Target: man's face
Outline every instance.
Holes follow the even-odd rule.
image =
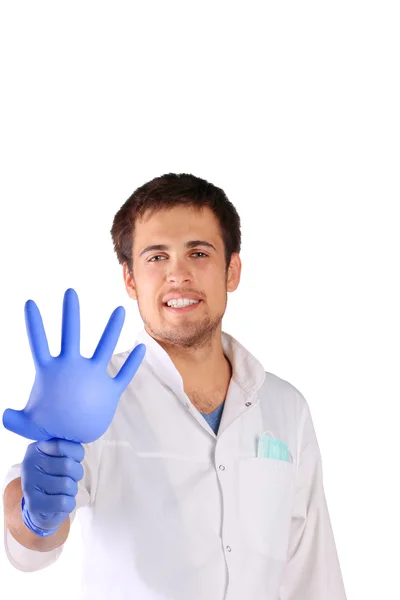
[[[133,274],[129,273],[124,263],[124,277],[126,288],[130,297],[138,301],[138,308],[146,329],[153,338],[169,343],[192,348],[206,344],[217,330],[221,331],[221,321],[226,309],[228,291],[234,291],[239,284],[241,267],[241,262],[238,253],[233,253],[227,273],[226,268],[224,248],[218,221],[213,212],[206,207],[200,209],[184,206],[179,206],[166,210],[161,210],[155,214],[145,213],[142,219],[136,222],[133,247]],[[200,298],[200,302],[187,310],[179,308],[172,310],[165,306],[164,298],[173,292],[183,296],[194,295]],[[146,249],[151,245],[165,244],[166,249]],[[212,246],[197,243],[189,248],[185,244],[194,241],[206,242]]]

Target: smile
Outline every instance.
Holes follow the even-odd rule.
[[[168,311],[175,314],[189,312],[194,310],[200,305],[202,301],[201,300],[197,303],[191,304],[187,306],[179,307],[175,307],[169,306],[166,304],[164,304],[164,308]]]

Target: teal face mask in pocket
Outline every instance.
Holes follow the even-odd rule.
[[[282,460],[287,462],[291,462],[291,458],[287,444],[273,437],[270,432],[264,432],[258,436],[258,440],[257,457],[264,458],[269,458],[278,460]]]

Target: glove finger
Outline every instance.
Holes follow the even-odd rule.
[[[36,515],[40,513],[47,514],[62,512],[70,514],[76,506],[76,500],[74,496],[62,494],[50,495],[37,490],[33,490],[26,496],[24,495],[26,505],[30,514],[34,514]]]
[[[78,491],[78,483],[69,477],[56,475],[53,475],[36,470],[36,473],[29,472],[26,478],[24,475],[24,494],[26,490],[37,490],[48,495],[62,495],[75,496]]]
[[[41,432],[35,425],[31,423],[29,419],[23,410],[6,409],[3,414],[3,424],[6,429],[23,437],[33,440],[44,440],[49,438],[44,431]]]
[[[54,438],[42,441],[32,445],[34,446],[43,453],[49,456],[58,457],[67,457],[79,462],[83,460],[85,452],[83,445],[80,443],[58,438]]]
[[[94,353],[91,359],[103,362],[108,363],[117,343],[122,329],[125,317],[125,309],[121,306],[115,309],[111,315],[100,340]]]
[[[120,390],[120,394],[124,390],[132,379],[139,367],[144,357],[146,350],[146,346],[143,344],[138,344],[131,352],[127,358],[117,374],[114,378],[114,380],[117,384]]]
[[[61,351],[59,355],[71,354],[78,355],[80,351],[80,319],[79,300],[76,292],[71,287],[65,291],[63,302],[62,331]]]
[[[29,456],[25,458],[21,466],[21,474],[23,471],[25,479],[33,479],[39,471],[47,475],[61,478],[63,477],[67,477],[76,482],[80,481],[84,475],[84,468],[81,464],[69,458],[61,458],[49,457],[43,454],[44,455]]]
[[[39,454],[27,457],[26,461],[28,467],[27,471],[33,467],[40,472],[41,471],[48,475],[62,477],[67,477],[77,482],[83,478],[84,470],[82,464],[70,458],[60,457],[59,458],[48,456],[37,451]]]
[[[48,343],[40,311],[34,301],[28,300],[25,305],[25,320],[27,333],[32,354],[35,366],[40,367],[51,359]]]

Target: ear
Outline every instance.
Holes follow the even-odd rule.
[[[127,263],[123,263],[123,276],[126,289],[127,292],[130,298],[137,300],[136,287],[134,281],[133,274],[129,271]]]
[[[227,274],[227,291],[232,292],[236,290],[238,286],[240,281],[241,271],[241,266],[242,266],[240,257],[238,253],[232,253],[230,263]]]

